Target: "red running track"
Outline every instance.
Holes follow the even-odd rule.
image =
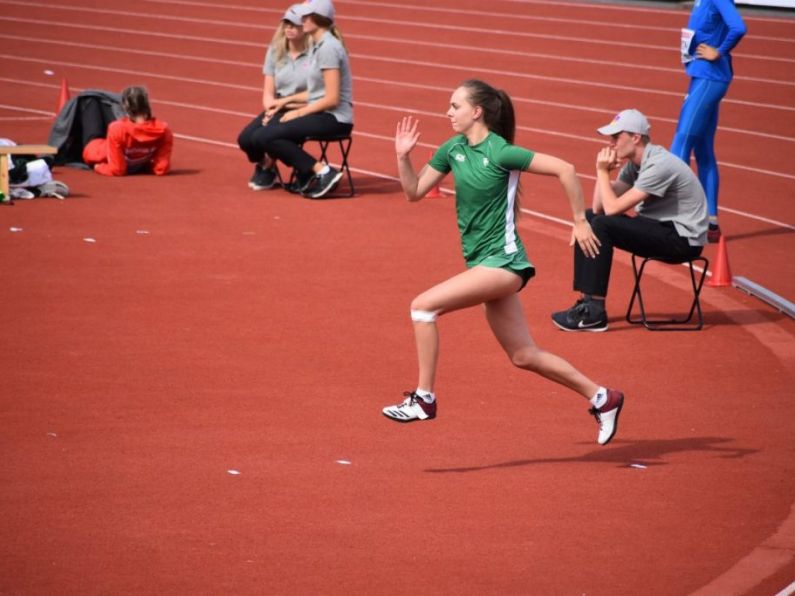
[[[517,101],[521,143],[575,162],[588,194],[598,125],[629,104],[651,116],[656,140],[668,144],[686,82],[669,47],[688,14],[678,8],[495,1],[408,7],[376,2],[337,2],[339,20],[352,56],[357,118],[353,160],[359,198],[315,203],[281,193],[252,193],[244,186],[250,169],[234,146],[236,134],[257,109],[265,44],[284,6],[273,3],[143,2],[133,10],[121,2],[19,3],[0,0],[3,98],[0,102],[1,135],[27,142],[44,142],[62,75],[77,89],[146,83],[158,113],[180,134],[173,177],[107,179],[85,172],[58,170],[75,192],[67,201],[25,201],[0,209],[1,272],[9,293],[1,321],[8,364],[0,404],[4,527],[2,593],[303,593],[676,594],[774,594],[794,581],[792,370],[795,356],[793,321],[733,289],[705,289],[706,330],[692,334],[652,334],[622,322],[632,274],[624,257],[614,269],[610,333],[575,337],[553,330],[547,314],[571,301],[568,228],[545,217],[524,217],[521,232],[540,274],[521,295],[536,341],[629,396],[620,434],[609,447],[596,449],[594,422],[566,391],[508,366],[475,308],[442,321],[441,416],[431,424],[392,426],[378,412],[412,385],[415,365],[406,305],[418,291],[461,268],[451,201],[405,204],[395,182],[391,138],[397,117],[411,110],[422,116],[424,152],[450,135],[443,113],[450,91],[461,79],[478,75],[508,89]],[[791,297],[792,183],[794,22],[783,14],[747,13],[750,33],[736,53],[737,78],[723,107],[718,143],[723,179],[721,220],[729,235],[732,269]],[[550,181],[527,178],[524,207],[550,218],[567,218],[565,199]],[[687,301],[685,271],[655,270],[650,286],[664,311]]]

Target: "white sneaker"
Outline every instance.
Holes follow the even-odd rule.
[[[406,399],[400,404],[384,408],[382,412],[385,416],[398,422],[404,423],[419,420],[433,419],[436,415],[436,399],[431,403],[427,403],[419,396],[413,392],[404,392]]]
[[[592,407],[589,411],[596,419],[599,424],[599,432],[597,442],[601,445],[606,445],[611,441],[617,430],[619,416],[623,406],[624,396],[620,391],[608,389],[606,403],[600,408]]]
[[[64,182],[53,180],[38,186],[38,189],[41,197],[54,197],[62,200],[69,196],[69,188]]]

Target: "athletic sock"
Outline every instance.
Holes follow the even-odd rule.
[[[318,173],[317,171],[317,175],[323,175],[327,174],[330,170],[330,166],[329,165],[325,165]]]
[[[604,387],[599,387],[597,391],[590,401],[595,408],[600,408],[606,404],[607,400],[607,389]]]
[[[425,403],[433,403],[435,400],[435,393],[422,389],[418,388],[414,391],[417,396],[422,398]]]

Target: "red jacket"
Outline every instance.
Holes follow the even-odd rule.
[[[166,123],[153,118],[137,124],[126,117],[111,123],[108,127],[107,139],[96,139],[87,144],[83,153],[84,162],[93,166],[96,172],[110,176],[122,176],[130,172],[145,171],[160,175],[168,173],[170,166],[170,158],[173,145],[173,134]]]

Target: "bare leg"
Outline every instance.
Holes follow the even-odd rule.
[[[476,266],[441,283],[420,294],[412,301],[411,309],[442,314],[498,299],[504,296],[514,294],[518,289],[521,282],[517,275],[500,269]],[[419,369],[418,388],[433,392],[439,352],[439,336],[436,323],[414,322],[414,327]]]
[[[435,381],[435,375],[438,361],[439,343],[439,338],[438,329],[436,323],[414,322],[414,329],[419,371],[417,388],[425,390],[432,393]]]
[[[548,379],[563,385],[579,393],[590,400],[600,387],[585,376],[564,359],[554,354],[541,350],[534,342],[529,332],[520,301],[515,293],[507,296],[490,301],[485,304],[486,316],[493,333],[515,366],[537,373]]]

